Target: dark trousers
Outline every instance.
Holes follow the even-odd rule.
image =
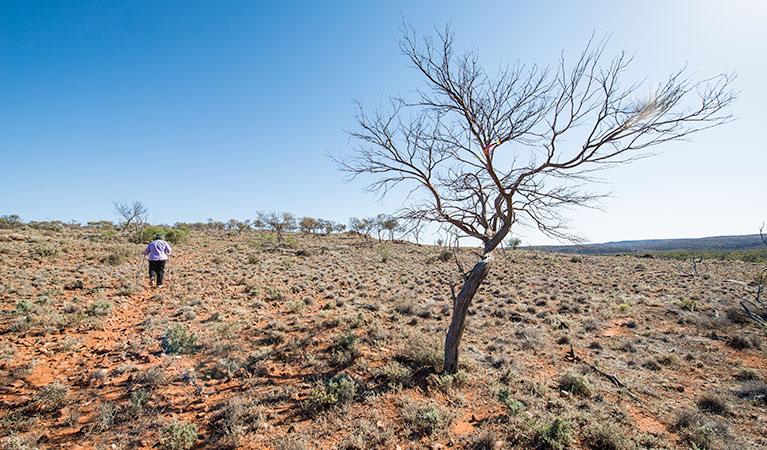
[[[150,284],[153,279],[156,279],[156,283],[159,287],[163,283],[164,269],[166,262],[166,260],[159,261],[149,261],[149,268]]]

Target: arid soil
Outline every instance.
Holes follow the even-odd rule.
[[[745,315],[738,298],[752,298],[758,287],[750,282],[766,265],[704,260],[696,277],[690,263],[632,256],[574,256],[515,250],[497,251],[491,273],[472,304],[462,344],[461,369],[456,375],[441,374],[441,347],[451,314],[450,286],[460,282],[458,264],[443,248],[369,239],[355,235],[316,236],[292,234],[278,247],[269,232],[194,232],[186,243],[176,245],[166,286],[162,291],[148,287],[141,245],[129,243],[117,233],[87,228],[50,232],[26,229],[0,232],[0,448],[147,448],[416,449],[422,448],[539,449],[767,448],[767,345],[765,329]],[[472,249],[462,249],[458,259],[467,271],[478,257]]]

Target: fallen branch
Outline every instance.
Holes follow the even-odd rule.
[[[599,374],[607,379],[619,388],[624,389],[628,394],[630,396],[638,402],[642,403],[642,399],[637,396],[622,382],[615,375],[609,374],[605,372],[583,358],[575,354],[573,345],[570,343],[570,350],[568,355],[570,359],[574,362],[579,362],[584,364]]]
[[[744,302],[753,303],[747,300],[744,299],[738,303],[742,306],[749,318],[750,318],[758,323],[763,326],[767,326],[767,321],[760,316],[756,314],[751,312]]]

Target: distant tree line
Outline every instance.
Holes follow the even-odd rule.
[[[121,233],[133,242],[147,242],[158,233],[163,233],[168,241],[182,242],[191,231],[220,231],[241,233],[248,230],[265,230],[275,232],[278,244],[282,241],[285,233],[294,232],[316,235],[325,235],[350,231],[365,237],[393,241],[397,239],[412,239],[418,244],[424,227],[422,224],[404,220],[393,215],[381,214],[364,218],[351,217],[347,224],[321,218],[309,217],[299,217],[287,212],[257,212],[256,217],[252,219],[230,219],[226,221],[218,221],[211,218],[204,222],[177,222],[172,225],[150,224],[148,217],[148,210],[140,201],[132,202],[113,202],[114,210],[119,219],[115,222],[104,220],[87,222],[86,226],[74,221],[67,223],[59,221],[25,222],[16,214],[0,216],[0,229],[18,229],[29,228],[53,231],[60,231],[68,227],[87,227],[101,229],[111,233]]]

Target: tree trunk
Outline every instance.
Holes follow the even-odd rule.
[[[450,327],[445,342],[444,371],[447,373],[455,373],[458,368],[459,346],[464,328],[466,315],[471,302],[479,287],[486,277],[489,272],[492,256],[490,252],[486,252],[480,261],[472,269],[454,301],[453,313]]]

